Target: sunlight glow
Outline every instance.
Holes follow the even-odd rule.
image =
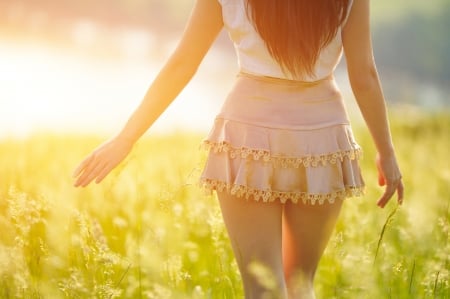
[[[73,27],[72,32],[72,36],[77,45],[83,46],[84,45],[89,45],[93,43],[95,43],[94,42],[98,36],[99,32],[98,26],[93,22],[88,20],[79,20]]]
[[[109,133],[117,131],[138,104],[152,80],[164,61],[143,58],[144,52],[150,49],[152,41],[139,32],[132,32],[128,35],[124,32],[120,37],[125,53],[124,58],[118,59],[88,57],[59,48],[36,44],[23,44],[0,42],[0,81],[2,85],[0,92],[0,135],[24,135],[37,131],[67,131],[99,133]],[[180,96],[169,108],[170,112],[164,114],[151,130],[164,131],[180,128],[197,130],[209,128],[234,74],[221,74],[228,79],[221,82],[211,78],[211,69],[202,70]],[[86,23],[77,28],[81,43],[87,44],[96,37],[95,28]],[[214,52],[209,59],[212,65],[218,64]]]
[[[91,127],[93,131],[105,127],[107,122],[112,122],[120,110],[131,110],[130,103],[122,102],[118,103],[119,97],[139,99],[138,92],[142,93],[144,87],[139,87],[139,80],[122,80],[121,85],[114,81],[121,80],[117,77],[119,67],[114,74],[113,67],[94,61],[84,60],[79,57],[63,54],[54,49],[30,45],[25,48],[21,47],[7,47],[3,45],[0,49],[0,64],[2,68],[0,78],[3,87],[0,91],[1,130],[5,132],[22,133],[38,129],[61,129],[61,127],[69,127],[82,129],[86,127]],[[138,73],[136,78],[143,78],[142,71],[131,70],[121,65],[120,70],[125,73],[129,72]],[[106,104],[109,98],[110,105]],[[126,74],[123,79],[127,78]]]

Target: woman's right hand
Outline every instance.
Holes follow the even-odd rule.
[[[378,172],[378,184],[381,186],[386,186],[384,193],[378,201],[377,204],[379,207],[383,208],[395,193],[397,192],[397,200],[399,204],[402,204],[403,199],[404,187],[402,181],[402,177],[394,154],[383,156],[377,153],[376,160],[376,164]]]
[[[133,146],[133,143],[125,139],[115,138],[106,142],[97,148],[82,161],[73,173],[73,176],[76,180],[74,184],[75,187],[85,187],[95,180],[95,183],[100,183],[130,152]]]

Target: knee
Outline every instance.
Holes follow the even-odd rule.
[[[283,271],[268,267],[258,262],[252,262],[247,266],[246,271],[242,271],[242,275],[246,297],[246,299],[254,298],[275,299],[287,299],[287,289]]]
[[[302,269],[296,271],[286,278],[287,280],[287,287],[289,295],[289,298],[302,298],[313,299],[315,298],[314,287],[314,278],[315,270],[307,271]]]
[[[286,279],[289,283],[293,284],[304,285],[310,285],[312,286],[314,282],[315,272],[315,268],[313,269],[309,269],[299,268],[301,269],[297,269],[289,274],[290,275],[286,275]]]
[[[315,275],[317,267],[316,265],[307,265],[303,264],[299,265],[298,264],[296,265],[285,265],[284,272],[284,273],[286,280],[291,281],[289,280],[300,282],[308,282],[312,283],[314,280]]]

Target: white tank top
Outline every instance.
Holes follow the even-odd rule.
[[[316,81],[331,76],[342,56],[342,49],[341,28],[339,28],[335,38],[322,50],[314,67],[314,76],[309,76],[295,77],[291,74],[283,71],[279,64],[270,54],[264,42],[253,26],[247,16],[245,6],[247,0],[218,0],[222,7],[222,12],[224,25],[234,45],[237,54],[239,71],[259,76],[265,76],[292,80],[307,81]],[[350,0],[349,11],[353,1]]]

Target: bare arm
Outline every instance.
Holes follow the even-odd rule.
[[[165,110],[192,78],[205,55],[211,46],[223,26],[220,4],[216,1],[208,0],[197,0],[189,21],[182,37],[176,49],[148,90],[141,104],[132,115],[123,129],[119,134],[119,138],[123,138],[134,143],[156,120]]]
[[[355,0],[346,25],[343,30],[343,40],[344,50],[346,58],[350,83],[359,107],[375,143],[378,152],[381,178],[380,183],[387,185],[386,190],[377,205],[383,207],[397,190],[398,194],[398,199],[401,203],[403,196],[403,188],[400,171],[395,156],[394,148],[391,136],[384,97],[374,61],[371,39],[370,26],[370,0]]]
[[[107,174],[123,160],[131,150],[132,146],[159,117],[187,84],[191,79],[223,26],[220,3],[213,0],[197,0],[187,25],[180,41],[176,49],[149,88],[143,100],[128,120],[126,124],[117,136],[96,149],[81,162],[73,174],[76,179],[75,186],[86,187],[93,179],[97,183],[101,182]]]

